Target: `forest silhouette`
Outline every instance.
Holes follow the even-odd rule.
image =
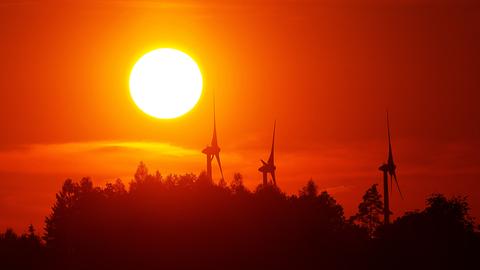
[[[260,184],[253,192],[247,189],[240,174],[235,174],[230,184],[221,179],[218,183],[211,182],[205,173],[163,176],[158,172],[150,174],[145,164],[140,163],[128,189],[120,180],[96,188],[88,177],[77,182],[67,179],[56,196],[56,201],[45,221],[44,233],[41,238],[30,224],[27,233],[18,236],[11,228],[0,234],[0,269],[467,269],[477,264],[480,251],[480,237],[473,219],[469,214],[469,208],[466,198],[460,197],[447,198],[439,193],[426,198],[426,209],[406,213],[387,225],[383,225],[383,208],[382,197],[374,184],[359,201],[358,213],[349,218],[345,217],[343,209],[327,191],[321,191],[312,179],[295,195],[288,195],[273,184]]]

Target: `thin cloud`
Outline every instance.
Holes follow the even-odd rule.
[[[162,9],[197,9],[203,6],[199,3],[184,1],[180,2],[176,1],[147,1],[119,0],[113,1],[104,1],[98,2],[107,5],[113,5],[121,7],[134,8]]]
[[[117,172],[124,176],[126,165],[130,171],[134,169],[137,163],[141,160],[157,160],[165,162],[177,161],[181,159],[188,161],[198,154],[198,151],[166,143],[150,142],[128,142],[106,141],[100,141],[96,142],[61,143],[57,144],[33,144],[7,150],[0,152],[0,171],[9,172],[54,173],[70,173],[75,174],[79,173],[90,174],[99,173],[103,171],[107,172]]]

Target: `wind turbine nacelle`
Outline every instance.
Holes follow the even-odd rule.
[[[216,153],[219,153],[220,152],[220,148],[217,146],[211,146],[212,151]]]
[[[220,148],[217,146],[218,147],[211,146],[207,146],[206,148],[202,150],[202,153],[209,155],[214,155],[219,153],[220,152]]]
[[[262,161],[265,164],[257,170],[261,171],[259,172],[265,173],[269,173],[275,171],[276,167],[274,165],[268,164]]]
[[[380,171],[389,171],[389,166],[386,164],[382,164],[379,168]]]

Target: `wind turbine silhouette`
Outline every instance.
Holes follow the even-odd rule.
[[[216,129],[215,105],[215,97],[213,100],[213,109],[214,115],[213,120],[214,124],[213,129],[213,134],[211,142],[211,144],[206,146],[202,151],[202,153],[206,155],[207,167],[207,176],[210,181],[212,181],[212,161],[214,157],[216,158],[221,174],[222,179],[224,179],[219,153],[220,153],[220,148],[218,145]]]
[[[263,173],[263,185],[267,185],[268,183],[267,177],[269,172],[271,175],[274,186],[276,186],[276,180],[275,173],[276,167],[274,163],[274,149],[275,137],[276,121],[274,122],[273,137],[272,141],[271,152],[268,161],[266,162],[263,160],[261,160],[262,164],[263,164],[258,170]]]
[[[387,123],[388,143],[389,151],[388,156],[387,163],[383,164],[378,169],[383,172],[384,198],[384,224],[390,224],[390,217],[391,211],[390,213],[389,199],[388,180],[388,176],[390,176],[390,189],[392,189],[393,184],[393,180],[395,180],[396,186],[402,199],[404,199],[400,189],[397,178],[396,173],[396,166],[393,159],[393,155],[391,141],[389,119],[388,110],[387,113]]]

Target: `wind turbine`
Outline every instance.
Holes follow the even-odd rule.
[[[387,163],[382,164],[378,169],[383,172],[384,198],[384,223],[389,225],[390,221],[390,213],[391,215],[389,204],[388,176],[390,176],[390,188],[392,188],[393,180],[395,180],[396,186],[402,199],[404,198],[402,194],[397,180],[396,171],[396,166],[393,159],[393,155],[391,143],[389,120],[388,111],[387,113],[387,123],[388,143],[389,151],[388,156]]]
[[[207,176],[210,181],[212,181],[212,161],[214,157],[216,158],[221,174],[222,179],[224,179],[223,172],[222,168],[219,154],[220,152],[220,148],[218,145],[216,129],[215,108],[215,100],[214,98],[213,104],[214,116],[213,121],[214,119],[213,134],[211,144],[206,146],[202,151],[202,153],[206,155],[207,167]]]
[[[276,120],[274,123],[273,136],[271,150],[269,158],[267,162],[261,159],[262,165],[258,170],[263,173],[263,184],[264,186],[268,184],[268,183],[267,177],[269,172],[271,175],[274,186],[276,186],[276,180],[275,173],[276,167],[274,163],[274,150],[275,136]]]

